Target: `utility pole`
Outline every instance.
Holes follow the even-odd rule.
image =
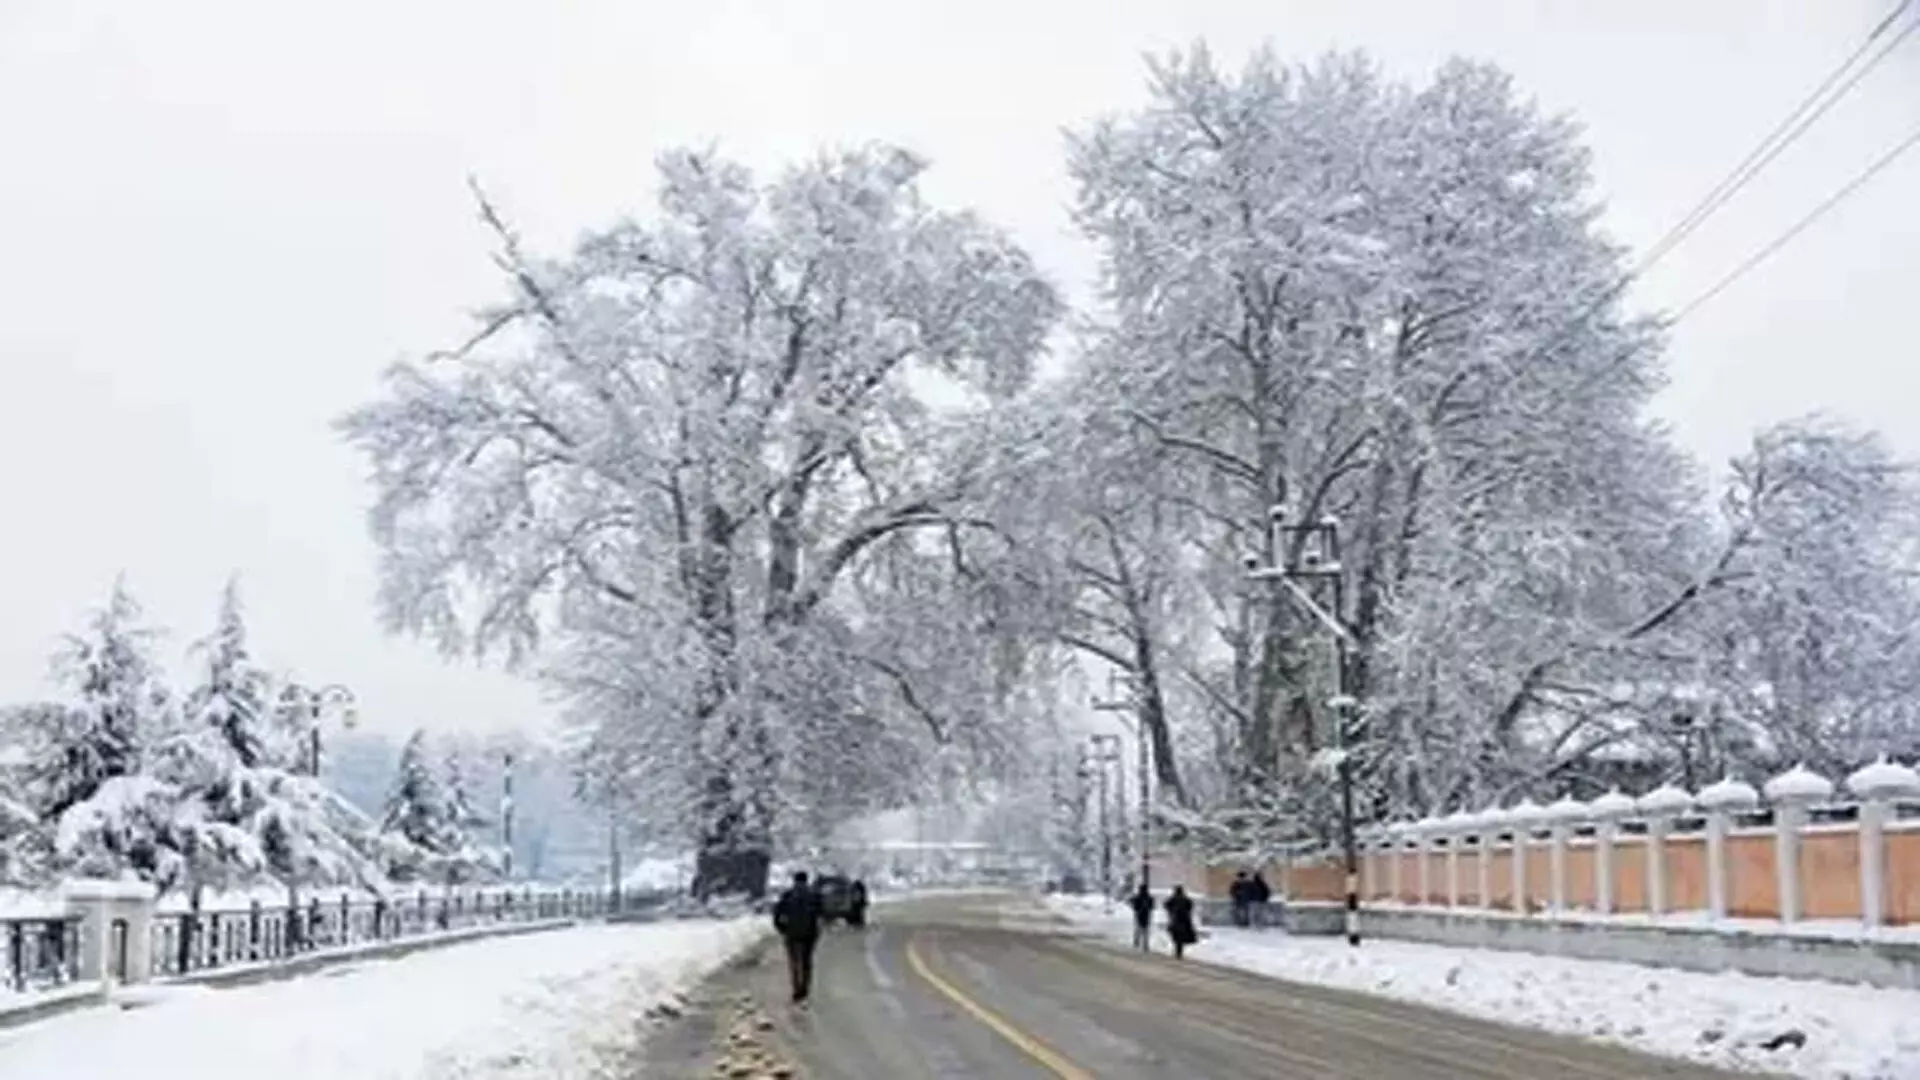
[[[511,749],[503,751],[503,770],[501,807],[502,837],[504,852],[504,874],[508,881],[512,879],[514,854],[513,845],[513,774],[515,759]]]
[[[1335,644],[1334,667],[1335,693],[1325,702],[1333,714],[1331,762],[1338,780],[1345,883],[1346,935],[1350,946],[1360,945],[1358,915],[1359,871],[1349,730],[1359,705],[1350,692],[1352,633],[1344,621],[1344,584],[1338,520],[1330,515],[1313,522],[1289,522],[1286,485],[1282,479],[1270,510],[1266,546],[1266,566],[1259,555],[1248,555],[1245,561],[1251,579],[1278,582],[1298,605],[1330,632]],[[1315,594],[1319,585],[1327,587],[1331,606],[1323,606]]]
[[[1113,899],[1113,857],[1114,839],[1109,814],[1109,767],[1119,763],[1118,745],[1119,736],[1110,734],[1095,734],[1089,737],[1094,750],[1094,760],[1097,770],[1102,848],[1102,862],[1101,869],[1104,892],[1110,905]]]
[[[1150,852],[1151,754],[1146,726],[1138,714],[1139,697],[1137,685],[1129,678],[1124,680],[1116,670],[1109,677],[1109,699],[1095,699],[1092,704],[1093,710],[1121,714],[1131,713],[1136,746],[1139,849],[1139,882],[1150,888]]]

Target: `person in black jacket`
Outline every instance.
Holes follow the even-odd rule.
[[[1144,951],[1150,951],[1150,927],[1154,901],[1147,885],[1143,883],[1128,901],[1134,916],[1134,946]]]
[[[864,926],[869,902],[868,892],[863,880],[855,879],[849,889],[847,920],[849,926],[857,928]]]
[[[814,951],[819,939],[822,920],[821,902],[809,883],[808,875],[802,871],[794,873],[791,886],[780,895],[773,908],[773,923],[783,941],[788,959],[793,1001],[797,1004],[807,1001],[811,983]]]
[[[1248,894],[1251,925],[1258,928],[1265,928],[1268,905],[1271,899],[1271,890],[1262,873],[1256,869],[1252,875]]]
[[[1194,921],[1194,902],[1181,885],[1176,885],[1164,904],[1167,915],[1167,926],[1176,959],[1183,958],[1185,948],[1197,942],[1197,932]]]

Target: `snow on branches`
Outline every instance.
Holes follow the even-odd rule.
[[[717,867],[722,855],[765,854],[779,806],[794,791],[797,746],[854,748],[867,687],[887,687],[889,712],[910,713],[915,692],[864,651],[887,634],[871,612],[834,611],[839,584],[912,532],[966,525],[966,500],[984,481],[971,412],[1022,390],[1060,304],[1023,251],[972,215],[931,209],[917,193],[924,162],[894,147],[870,147],[819,156],[765,182],[713,155],[677,151],[661,155],[659,213],[597,232],[561,261],[534,261],[484,197],[480,212],[499,239],[510,294],[462,349],[392,371],[386,397],[347,416],[342,429],[371,456],[379,497],[372,523],[384,555],[384,605],[394,626],[437,636],[444,645],[526,656],[536,645],[585,724],[609,729],[592,744],[639,743],[650,761],[647,782],[693,804],[681,815],[711,859],[696,885],[761,886]],[[920,387],[931,379],[968,403],[957,412],[933,407]]]

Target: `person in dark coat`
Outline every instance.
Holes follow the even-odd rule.
[[[1267,906],[1271,898],[1271,890],[1261,873],[1256,869],[1250,878],[1248,894],[1252,925],[1263,928],[1266,922]]]
[[[1152,913],[1155,905],[1153,898],[1147,886],[1143,882],[1128,901],[1134,916],[1134,947],[1150,952],[1150,929]]]
[[[869,901],[867,889],[863,881],[857,879],[850,885],[847,918],[848,925],[852,927],[864,927],[866,914]]]
[[[1229,889],[1229,895],[1232,907],[1232,918],[1235,926],[1244,927],[1249,926],[1252,900],[1252,883],[1246,870],[1242,869],[1237,874]]]
[[[791,886],[780,895],[773,908],[773,922],[784,944],[788,960],[793,1000],[796,1004],[804,1003],[809,995],[813,965],[813,955],[821,933],[822,911],[819,896],[811,886],[807,874],[803,871],[794,873]]]
[[[1194,902],[1181,885],[1176,885],[1164,904],[1167,917],[1167,926],[1176,959],[1183,958],[1185,948],[1196,943],[1198,938],[1194,920]]]

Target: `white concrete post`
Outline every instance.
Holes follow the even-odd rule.
[[[1585,804],[1568,796],[1564,796],[1547,807],[1545,813],[1550,825],[1550,849],[1549,884],[1550,910],[1557,916],[1568,909],[1567,869],[1567,850],[1574,825],[1589,815]]]
[[[114,970],[117,947],[115,924],[125,923],[125,983],[132,984],[148,982],[151,974],[151,941],[156,891],[147,883],[100,879],[72,879],[62,884],[62,895],[72,913],[80,917],[80,978],[97,981],[102,997],[110,996],[116,978]]]
[[[1512,824],[1513,836],[1511,869],[1512,873],[1513,911],[1517,914],[1529,913],[1531,908],[1528,890],[1527,859],[1533,829],[1541,820],[1542,808],[1528,799],[1524,798],[1508,810],[1507,817]]]
[[[1892,763],[1882,754],[1877,761],[1856,771],[1847,778],[1847,788],[1864,801],[1859,808],[1858,833],[1860,872],[1860,906],[1863,924],[1868,927],[1877,927],[1885,923],[1885,880],[1886,854],[1884,826],[1889,814],[1889,804],[1896,799],[1920,795],[1920,774],[1910,768]]]
[[[1634,801],[1615,788],[1593,800],[1589,808],[1596,819],[1595,854],[1595,911],[1601,915],[1611,914],[1614,908],[1616,843],[1620,819],[1631,815],[1634,809]]]
[[[1388,826],[1388,831],[1391,856],[1388,867],[1389,888],[1392,900],[1397,903],[1403,900],[1403,876],[1402,867],[1405,851],[1405,826],[1399,822]]]
[[[1460,905],[1460,848],[1469,832],[1465,825],[1468,815],[1463,811],[1456,811],[1445,818],[1447,850],[1446,870],[1447,884],[1447,905],[1449,909],[1457,909]]]
[[[1775,806],[1776,871],[1781,921],[1786,923],[1797,922],[1802,916],[1804,909],[1799,870],[1802,831],[1809,817],[1810,807],[1831,798],[1834,786],[1828,781],[1798,765],[1766,782],[1764,789],[1768,798]]]
[[[1646,887],[1649,916],[1658,916],[1666,913],[1668,905],[1665,853],[1665,838],[1670,828],[1672,818],[1686,811],[1693,803],[1693,797],[1675,786],[1664,784],[1636,800],[1636,810],[1645,818],[1647,829],[1646,838],[1647,874]]]
[[[1428,816],[1415,823],[1418,858],[1419,906],[1426,906],[1431,902],[1432,892],[1431,869],[1431,853],[1432,841],[1438,820]]]
[[[1476,815],[1478,867],[1477,881],[1478,891],[1478,906],[1483,909],[1491,909],[1492,859],[1495,840],[1498,834],[1499,812],[1497,806],[1482,811]]]
[[[1728,776],[1700,791],[1697,801],[1706,814],[1707,876],[1708,906],[1710,917],[1717,919],[1725,918],[1728,913],[1728,870],[1726,854],[1727,838],[1733,813],[1751,809],[1758,805],[1759,794],[1749,785]]]

